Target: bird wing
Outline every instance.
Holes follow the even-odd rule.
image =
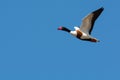
[[[102,6],[100,9],[99,7],[99,9],[94,11],[88,15],[82,20],[82,24],[80,28],[80,30],[88,34],[91,34],[91,32],[93,28],[96,18],[97,19],[104,9]]]

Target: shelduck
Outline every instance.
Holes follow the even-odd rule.
[[[103,7],[100,8],[94,11],[85,17],[82,21],[82,25],[80,27],[76,27],[75,25],[74,29],[76,30],[72,31],[65,27],[61,26],[57,29],[59,30],[62,30],[67,32],[71,34],[77,38],[81,40],[93,42],[99,42],[99,40],[91,36],[91,34],[94,24],[96,20],[102,12],[104,9]]]

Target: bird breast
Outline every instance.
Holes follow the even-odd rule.
[[[78,38],[81,38],[82,34],[83,35],[81,31],[79,30],[75,30],[77,31],[72,31],[69,33]]]
[[[76,38],[77,37],[78,38],[82,38],[80,37],[84,34],[79,30],[76,30],[77,34]]]
[[[77,32],[75,31],[71,31],[70,34],[74,36],[77,36]]]
[[[77,31],[72,31],[69,33],[76,37],[80,39],[89,39],[91,37],[89,35],[85,33],[80,31],[81,30],[75,30]]]

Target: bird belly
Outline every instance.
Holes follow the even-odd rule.
[[[79,38],[84,39],[90,39],[90,36],[88,34],[84,33],[81,34],[83,35]]]
[[[87,34],[78,30],[74,31],[71,31],[70,34],[80,39],[90,39],[90,36]]]

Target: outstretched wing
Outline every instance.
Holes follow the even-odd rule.
[[[86,33],[89,34],[91,34],[91,32],[93,28],[96,18],[97,19],[104,9],[102,6],[100,9],[99,7],[99,9],[94,11],[83,19],[82,22],[82,26],[81,24],[80,30],[81,30]]]

